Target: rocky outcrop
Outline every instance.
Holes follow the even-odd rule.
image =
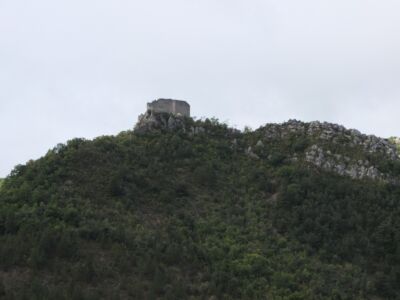
[[[179,114],[177,115],[170,113],[159,113],[148,110],[145,114],[140,115],[134,129],[134,132],[139,134],[154,131],[181,131],[186,133],[190,135],[195,135],[205,133],[206,129],[200,126],[189,125],[194,122],[189,122],[190,118]]]
[[[391,137],[390,136],[389,141],[396,146],[398,154],[399,152],[400,154],[400,138],[398,137]]]
[[[305,149],[298,153],[292,153],[288,160],[292,162],[304,161],[324,170],[334,172],[340,175],[348,176],[354,179],[362,179],[366,178],[394,183],[400,182],[393,174],[387,174],[381,171],[378,165],[383,161],[390,161],[395,163],[400,161],[396,144],[391,140],[380,138],[373,135],[365,135],[354,129],[347,129],[340,125],[328,123],[314,122],[306,123],[295,120],[290,120],[282,124],[268,124],[264,127],[260,129],[264,138],[265,143],[280,143],[286,139],[294,141],[298,141],[302,140],[307,142]]]
[[[397,147],[394,139],[389,140],[370,135],[365,135],[354,129],[347,129],[340,125],[328,123],[314,122],[306,123],[295,120],[291,120],[282,124],[268,124],[255,132],[259,138],[250,144],[242,143],[242,133],[234,129],[226,128],[225,136],[232,139],[231,149],[243,151],[249,158],[256,160],[265,159],[275,159],[271,149],[281,149],[285,161],[293,163],[305,163],[330,172],[334,172],[343,176],[348,176],[354,179],[370,179],[393,183],[400,183],[398,172],[393,172],[382,166],[382,161],[400,165]],[[195,121],[190,118],[170,113],[159,113],[149,110],[144,114],[140,115],[134,130],[136,134],[154,131],[180,131],[192,136],[202,134],[213,134],[208,128],[212,128],[210,121]],[[289,146],[295,144],[296,146]]]
[[[373,135],[365,135],[354,129],[347,129],[341,125],[318,121],[307,123],[295,120],[289,120],[288,122],[281,124],[268,124],[261,129],[264,133],[265,139],[270,140],[284,138],[293,135],[306,135],[323,143],[329,143],[333,145],[339,144],[354,148],[359,147],[368,153],[375,153],[382,154],[387,158],[393,160],[398,159],[398,155],[396,145],[387,139],[380,138]]]
[[[136,124],[134,129],[135,133],[145,133],[150,131],[159,130],[167,131],[170,130],[181,130],[186,131],[185,120],[184,122],[185,117],[179,115],[175,115],[166,113],[156,113],[149,110],[147,112],[139,116],[138,121]]]
[[[327,171],[334,172],[340,175],[345,175],[349,176],[354,179],[361,179],[368,178],[376,180],[391,181],[391,179],[388,175],[383,173],[379,171],[377,167],[371,165],[369,161],[365,160],[352,161],[349,157],[338,154],[334,154],[329,151],[325,151],[317,145],[313,145],[312,147],[305,152],[305,161],[323,169]]]
[[[253,151],[252,147],[250,146],[245,150],[245,154],[251,158],[254,159],[260,159],[260,158],[257,154],[256,155]]]

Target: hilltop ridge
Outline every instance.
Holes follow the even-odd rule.
[[[305,151],[299,155],[298,150],[294,152],[291,159],[295,161],[301,159],[325,170],[348,176],[355,179],[360,179],[364,178],[377,179],[393,183],[398,183],[399,179],[397,176],[400,166],[399,154],[396,145],[388,139],[380,138],[374,135],[365,135],[354,129],[347,129],[343,126],[336,124],[316,121],[307,123],[295,120],[290,120],[282,124],[268,124],[255,131],[261,134],[260,139],[266,143],[278,143],[282,140],[292,140],[298,147]]]
[[[268,148],[284,141],[293,143],[295,147],[288,152],[286,160],[306,162],[320,168],[356,179],[368,178],[398,184],[400,180],[396,175],[400,166],[399,154],[394,140],[380,138],[374,135],[366,135],[355,129],[348,129],[341,125],[325,122],[303,122],[296,120],[290,120],[280,124],[273,123],[262,126],[254,131],[254,135],[259,137],[256,143],[250,144],[244,149],[246,153],[256,158],[260,156],[269,159]],[[158,131],[181,131],[191,135],[207,132],[200,122],[195,123],[192,118],[166,113],[156,113],[148,111],[140,116],[134,130],[137,133],[142,133]],[[238,130],[230,128],[231,132],[239,134]]]
[[[0,298],[15,299],[262,299],[396,299],[400,297],[400,255],[400,210],[399,161],[394,143],[387,140],[367,135],[333,124],[316,122],[306,123],[293,120],[280,124],[267,124],[253,131],[239,131],[213,119],[196,120],[182,115],[147,111],[139,120],[134,130],[125,131],[115,136],[102,136],[93,140],[73,139],[50,150],[42,158],[16,167],[5,180],[0,191]]]

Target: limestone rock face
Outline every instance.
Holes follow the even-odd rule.
[[[288,122],[281,124],[267,124],[263,129],[265,138],[268,140],[287,137],[291,134],[302,135],[306,134],[323,142],[328,142],[334,144],[345,144],[351,147],[361,147],[366,151],[370,153],[378,153],[383,154],[392,160],[398,159],[397,149],[395,144],[387,139],[380,138],[373,135],[365,135],[354,129],[347,129],[341,125],[317,121],[306,123],[295,120],[289,120]]]
[[[264,143],[260,140],[258,140],[257,144],[256,142],[256,147],[262,147],[260,148],[264,147]]]
[[[206,133],[206,129],[200,126],[193,125],[193,120],[189,117],[183,116],[179,114],[177,115],[169,113],[159,113],[149,110],[145,113],[140,115],[136,124],[134,128],[134,132],[140,134],[155,131],[181,131],[191,136],[196,135],[202,134]]]
[[[134,129],[135,133],[145,133],[150,131],[159,130],[165,131],[180,130],[186,131],[185,121],[185,117],[179,115],[175,115],[166,113],[156,113],[148,110],[145,114],[140,115]]]
[[[399,172],[400,168],[400,160],[396,144],[399,140],[379,138],[373,135],[365,135],[354,129],[347,129],[340,125],[328,123],[314,122],[306,123],[295,120],[291,120],[282,124],[268,124],[258,129],[254,132],[257,138],[250,143],[244,143],[242,132],[228,127],[224,137],[231,139],[230,148],[240,152],[256,161],[264,159],[276,160],[273,154],[274,149],[278,149],[285,162],[300,164],[310,167],[316,167],[329,172],[333,172],[343,176],[348,176],[354,179],[367,179],[378,180],[390,183],[400,184]],[[172,131],[179,131],[191,136],[206,134],[214,134],[206,122],[195,121],[189,117],[177,114],[147,110],[144,114],[140,115],[134,131],[140,134],[155,131],[163,132]]]
[[[245,151],[245,154],[249,156],[251,158],[256,159],[260,159],[260,157],[252,151],[254,150],[252,148],[250,145]]]
[[[362,179],[366,178],[394,183],[400,183],[400,181],[392,176],[381,171],[379,165],[379,161],[386,161],[396,163],[400,162],[396,142],[394,138],[390,140],[377,137],[373,135],[365,135],[354,129],[346,129],[344,126],[318,121],[307,123],[295,120],[289,120],[288,122],[280,124],[268,124],[259,129],[264,137],[263,143],[281,143],[283,140],[306,141],[306,148],[300,153],[295,153],[288,159],[291,161],[302,161],[315,166],[324,170],[334,172],[340,175],[348,176],[354,179]]]
[[[329,151],[325,151],[317,145],[313,145],[312,147],[305,152],[305,161],[310,163],[327,171],[331,171],[336,173],[340,175],[345,175],[349,176],[354,179],[364,179],[362,178],[379,179],[385,181],[390,181],[387,175],[381,172],[374,166],[370,166],[370,163],[367,161],[359,160],[355,162],[350,162],[346,159],[342,159],[341,155],[334,155]]]

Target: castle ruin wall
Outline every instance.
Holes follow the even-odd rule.
[[[168,99],[159,99],[147,104],[147,109],[153,112],[160,113],[171,113],[177,115],[179,114],[183,116],[190,117],[190,105],[185,101],[176,100]]]

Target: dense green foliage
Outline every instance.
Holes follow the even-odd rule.
[[[15,168],[0,190],[0,298],[11,299],[194,299],[374,299],[396,299],[400,297],[400,188],[371,181],[357,181],[327,173],[285,160],[288,153],[304,150],[308,142],[299,138],[264,147],[258,161],[244,154],[244,149],[258,139],[258,132],[235,133],[222,124],[207,120],[201,123],[208,133],[191,136],[178,132],[157,132],[141,135],[124,132],[115,137],[101,137],[91,141],[75,139],[48,152],[43,158]]]
[[[2,187],[4,180],[5,179],[0,178],[0,189]]]

